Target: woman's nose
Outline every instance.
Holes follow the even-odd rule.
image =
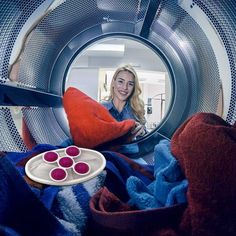
[[[122,86],[123,89],[128,90],[128,83],[124,83]]]

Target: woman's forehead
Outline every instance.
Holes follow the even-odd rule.
[[[117,78],[120,78],[131,81],[134,81],[134,76],[131,72],[127,71],[121,71],[117,74]]]

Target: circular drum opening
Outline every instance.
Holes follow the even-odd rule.
[[[137,40],[126,37],[106,37],[108,38],[101,39],[91,44],[81,51],[73,59],[67,71],[64,89],[65,90],[69,87],[74,87],[80,90],[95,100],[101,102],[109,96],[110,87],[111,81],[116,69],[120,66],[127,64],[131,65],[137,73],[139,82],[142,92],[140,96],[144,103],[147,134],[156,129],[161,123],[165,117],[170,107],[171,99],[173,94],[171,82],[171,76],[162,55],[160,55],[150,47]]]

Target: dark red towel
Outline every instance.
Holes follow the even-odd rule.
[[[172,236],[176,235],[174,230],[170,229],[166,230],[165,229],[170,226],[174,228],[178,223],[185,207],[185,205],[183,204],[176,205],[172,207],[165,207],[156,209],[144,210],[136,210],[131,207],[127,204],[122,202],[112,193],[105,187],[104,187],[92,197],[90,201],[90,208],[92,215],[92,221],[89,226],[90,231],[90,235],[97,236],[95,235],[102,236],[119,236],[132,236],[143,235],[147,236],[156,235],[167,235]]]
[[[222,235],[236,235],[236,126],[232,126],[216,115],[207,113],[199,113],[189,118],[176,132],[171,139],[171,150],[173,154],[179,162],[184,173],[189,182],[189,186],[187,194],[188,202],[188,207],[183,216],[180,228],[188,235],[197,236]]]

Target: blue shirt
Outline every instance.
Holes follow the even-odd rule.
[[[129,103],[127,101],[122,111],[120,112],[117,110],[112,101],[102,101],[101,103],[110,113],[117,121],[122,121],[128,119],[134,119],[134,120],[139,122],[138,118],[135,116]]]

